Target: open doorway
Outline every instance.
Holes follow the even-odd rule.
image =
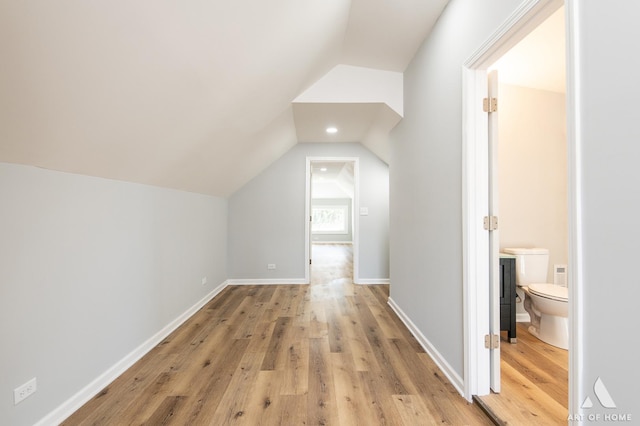
[[[465,129],[463,141],[464,174],[463,195],[465,208],[463,214],[465,321],[465,397],[471,401],[473,395],[488,395],[496,377],[496,373],[491,364],[492,355],[500,350],[500,345],[494,345],[493,336],[500,335],[500,329],[495,327],[493,320],[499,311],[491,311],[487,301],[492,291],[496,294],[495,283],[488,278],[494,262],[490,262],[489,236],[493,233],[482,228],[483,218],[488,216],[492,224],[490,205],[490,175],[489,114],[482,111],[483,99],[487,97],[487,69],[519,42],[562,7],[564,2],[560,0],[530,0],[525,2],[464,64],[464,117]],[[565,148],[567,155],[564,163],[567,169],[566,199],[568,208],[566,216],[568,235],[566,242],[568,271],[574,270],[578,253],[575,229],[578,223],[576,166],[577,157],[573,131],[575,124],[572,106],[574,77],[567,71],[567,110]],[[580,334],[580,325],[572,321],[578,309],[578,281],[575,276],[569,275],[567,280],[568,286],[568,299],[572,301],[568,309],[568,393],[572,394],[576,379],[575,368],[577,355],[571,350]],[[572,59],[574,46],[568,38],[566,58]],[[564,66],[566,70],[572,70],[571,63]],[[531,395],[523,395],[526,399],[535,400]],[[553,283],[553,276],[546,278]],[[499,379],[500,371],[498,366],[497,375]],[[569,406],[569,413],[575,407]]]
[[[568,300],[567,294],[568,228],[565,35],[564,10],[562,6],[507,52],[490,67],[490,77],[498,79],[496,98],[499,106],[490,119],[490,201],[493,215],[498,217],[499,226],[491,235],[495,239],[497,256],[492,257],[490,268],[494,270],[506,267],[509,272],[498,285],[503,295],[515,290],[516,296],[500,303],[501,343],[499,353],[500,385],[491,388],[501,393],[481,396],[482,401],[502,418],[511,422],[526,421],[499,400],[504,399],[529,401],[518,405],[527,406],[530,412],[545,416],[543,422],[565,422],[568,412]],[[536,394],[535,401],[522,392],[523,387]],[[508,313],[515,318],[516,324],[504,322]],[[534,266],[541,271],[532,278]],[[548,305],[552,304],[553,316]]]
[[[306,237],[307,262],[306,267],[306,277],[309,282],[311,278],[310,272],[313,265],[322,265],[326,268],[332,262],[339,262],[335,269],[341,275],[349,274],[347,278],[353,281],[357,281],[358,245],[358,217],[355,213],[358,208],[358,158],[322,157],[308,157],[307,162],[307,183],[306,214],[307,218]],[[346,261],[350,265],[341,265]]]

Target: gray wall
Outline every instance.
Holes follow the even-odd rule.
[[[200,300],[226,279],[226,201],[213,197],[159,188],[0,163],[0,338],[3,348],[0,352],[0,425],[31,425],[49,413]],[[14,407],[12,389],[37,376],[37,392]],[[207,276],[208,284],[202,286],[201,278]]]
[[[380,279],[389,277],[388,250],[388,166],[370,151],[358,143],[340,144],[307,143],[296,145],[277,161],[229,198],[229,279],[305,279],[305,185],[306,157],[360,157],[360,205],[369,208],[369,216],[360,216],[360,256],[359,273],[361,279]],[[277,270],[266,270],[269,263],[276,263]]]
[[[499,227],[500,247],[544,247],[550,250],[549,264],[546,282],[553,282],[553,264],[566,264],[568,259],[567,162],[566,116],[565,109],[566,99],[565,94],[510,85],[500,85],[499,95],[500,99],[498,162]]]
[[[640,292],[640,281],[634,269],[640,253],[640,187],[640,120],[638,72],[640,60],[634,47],[640,35],[637,19],[640,14],[640,3],[633,0],[606,2],[592,0],[580,2],[580,31],[577,37],[581,47],[577,69],[580,75],[582,101],[577,109],[580,116],[579,131],[582,162],[579,172],[582,176],[582,222],[581,237],[583,254],[581,295],[583,311],[579,320],[584,330],[583,340],[579,349],[583,362],[583,377],[576,400],[578,406],[587,395],[594,401],[594,408],[584,413],[633,413],[635,423],[640,417],[638,398],[638,384],[640,380],[640,369],[637,365],[640,337],[636,315]],[[616,410],[601,409],[593,395],[593,384],[598,376],[602,379],[617,406]]]
[[[513,247],[543,247],[549,249],[549,263],[546,282],[552,283],[554,279],[553,265],[568,263],[568,222],[566,108],[565,94],[505,84],[499,86],[500,111],[499,115],[498,170],[499,230],[500,248]],[[525,311],[523,303],[517,303],[517,316],[519,321],[530,321],[529,314]],[[520,302],[524,300],[524,291],[517,287]]]
[[[391,203],[390,226],[391,258],[391,297],[457,373],[463,375],[462,219],[462,64],[514,10],[520,1],[492,0],[481,1],[452,0],[404,73],[404,118],[392,132],[392,154],[390,166]]]
[[[312,233],[312,242],[352,242],[352,227],[353,223],[352,216],[352,199],[348,198],[314,198],[312,201],[312,207],[317,206],[346,206],[348,213],[348,228],[346,234]]]

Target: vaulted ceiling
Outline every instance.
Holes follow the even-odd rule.
[[[333,125],[345,131],[335,141],[361,141],[385,159],[385,134],[402,116],[395,97],[342,96],[338,85],[327,99],[299,99],[336,68],[393,79],[404,70],[449,0],[192,0],[178,1],[70,0],[47,1],[0,0],[0,161],[32,165],[46,168],[227,197],[298,142],[326,140],[322,117],[332,117]]]

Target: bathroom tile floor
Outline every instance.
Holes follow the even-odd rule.
[[[544,343],[528,332],[529,323],[517,323],[517,343],[510,344],[504,332],[501,337],[501,393],[480,397],[481,400],[503,424],[526,425],[544,425],[567,424],[568,408],[568,351]]]

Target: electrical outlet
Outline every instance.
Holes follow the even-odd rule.
[[[205,277],[207,276],[203,277],[201,281],[202,285],[208,284],[207,283],[207,277]]]
[[[36,378],[33,378],[26,383],[20,386],[14,390],[14,405],[16,405],[37,391],[37,385]]]
[[[275,270],[276,268],[276,264],[268,264],[267,267],[268,270]]]

